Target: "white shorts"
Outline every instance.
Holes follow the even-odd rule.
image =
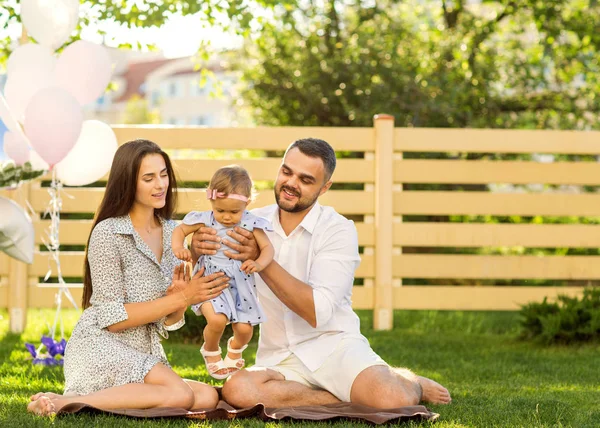
[[[340,340],[334,351],[316,371],[312,372],[303,364],[297,356],[293,354],[275,366],[267,367],[252,366],[248,371],[270,369],[276,371],[284,376],[285,380],[298,382],[313,389],[320,389],[328,391],[342,401],[350,403],[351,390],[356,377],[364,370],[372,366],[389,366],[386,362],[372,350],[368,341],[365,337],[359,334],[349,334]]]

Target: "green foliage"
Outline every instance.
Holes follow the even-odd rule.
[[[26,162],[23,166],[17,166],[12,162],[6,162],[4,165],[0,163],[0,188],[11,187],[15,187],[24,182],[32,180],[44,174],[46,172],[42,170],[34,170],[30,162]]]
[[[245,56],[238,63],[248,87],[243,93],[244,100],[260,123],[266,125],[371,126],[374,113],[394,114],[397,126],[442,127],[541,128],[585,129],[598,127],[598,78],[600,37],[595,25],[600,19],[600,5],[578,0],[567,1],[507,0],[475,2],[457,1],[428,2],[383,0],[366,5],[361,1],[330,1],[306,4],[293,10],[282,8],[275,10],[276,19],[264,25],[260,35],[247,43]]]
[[[600,341],[600,287],[590,287],[585,289],[581,299],[560,295],[557,303],[548,303],[546,297],[542,303],[531,303],[523,306],[521,312],[522,337],[539,341],[545,344],[568,344],[582,342]]]

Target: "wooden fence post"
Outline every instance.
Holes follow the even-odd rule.
[[[9,260],[8,294],[9,328],[12,333],[22,333],[26,325],[28,297],[29,288],[28,273],[29,269],[27,264],[12,258]],[[23,183],[19,189],[12,191],[13,194],[12,199],[22,207],[26,207],[29,196],[30,183]]]
[[[376,167],[375,176],[375,287],[374,330],[390,330],[393,326],[393,299],[392,268],[393,234],[393,201],[394,119],[391,115],[380,114],[374,116],[375,146]]]

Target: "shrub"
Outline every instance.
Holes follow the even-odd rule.
[[[545,344],[567,344],[596,341],[600,341],[600,288],[589,287],[585,289],[581,298],[574,298],[563,295],[558,296],[557,303],[548,303],[546,298],[540,303],[532,303],[522,306],[521,313],[522,338],[539,341]]]

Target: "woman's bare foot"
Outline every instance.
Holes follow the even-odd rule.
[[[51,399],[59,398],[63,396],[62,395],[50,392],[40,392],[30,397],[30,401],[36,401],[39,397],[44,396],[46,396],[50,398]]]
[[[421,386],[423,391],[422,396],[422,400],[434,404],[448,404],[451,402],[451,398],[450,394],[448,390],[438,383],[430,379],[426,378],[422,376],[417,376],[418,381]]]
[[[56,414],[56,408],[53,402],[49,397],[43,395],[35,400],[30,402],[27,407],[27,411],[35,414],[39,416],[51,416]]]

